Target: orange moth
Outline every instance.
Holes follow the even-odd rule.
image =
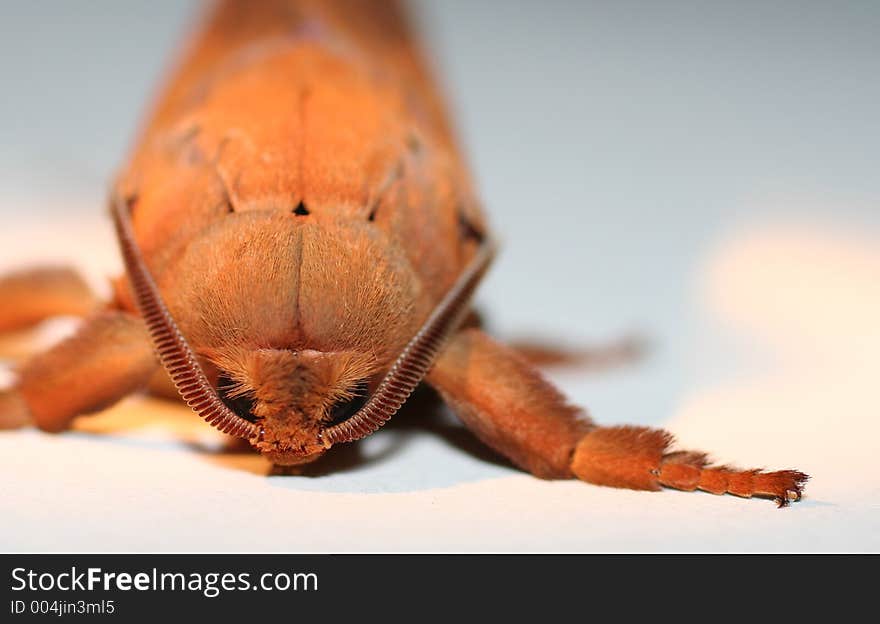
[[[430,384],[476,436],[524,470],[546,479],[578,478],[589,483],[645,490],[671,488],[774,498],[782,504],[799,498],[807,475],[793,470],[769,472],[710,465],[704,453],[672,450],[668,432],[640,427],[600,427],[539,375],[527,355],[490,338],[470,310],[470,300],[493,256],[492,238],[452,133],[445,107],[398,5],[370,0],[222,0],[212,6],[169,79],[129,159],[111,188],[110,207],[126,269],[109,301],[98,301],[71,270],[35,269],[0,278],[0,330],[19,328],[62,313],[85,317],[77,334],[20,365],[14,385],[0,395],[0,425],[11,427],[32,424],[46,431],[62,431],[79,415],[97,412],[165,375],[196,413],[223,431],[245,439],[277,466],[309,463],[338,445],[369,435],[391,418],[420,383]]]

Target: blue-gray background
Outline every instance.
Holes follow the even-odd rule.
[[[627,414],[619,402],[635,390],[619,384],[607,407],[594,395],[591,404],[619,417],[659,418],[668,413],[680,379],[680,360],[665,357],[663,328],[689,322],[682,306],[691,264],[725,227],[738,220],[737,208],[746,200],[769,196],[842,197],[852,220],[878,224],[880,188],[880,4],[873,2],[636,2],[423,0],[415,4],[488,209],[507,248],[486,288],[503,292],[504,307],[490,310],[498,327],[521,333],[563,333],[598,342],[634,328],[657,340],[657,374],[636,389],[657,413]],[[90,194],[101,211],[103,186],[120,162],[192,14],[195,3],[166,0],[1,1],[0,6],[0,183],[12,198],[48,188]],[[536,301],[548,301],[533,329],[514,319],[513,309],[533,309]],[[781,201],[770,210],[821,211],[817,206]],[[4,227],[13,227],[18,207],[3,204]]]
[[[701,260],[733,231],[757,221],[831,222],[875,233],[880,225],[880,2],[638,2],[421,0],[414,5],[454,113],[488,212],[504,243],[504,252],[481,293],[491,319],[502,335],[529,334],[597,344],[633,329],[650,337],[656,348],[641,370],[570,383],[566,390],[605,421],[662,424],[677,407],[685,389],[707,383],[735,366],[721,357],[694,357],[713,348],[692,300]],[[0,173],[2,230],[14,229],[22,211],[38,211],[52,228],[52,215],[77,210],[102,211],[104,185],[120,162],[191,16],[194,3],[166,0],[0,1]],[[65,206],[65,195],[94,200]]]

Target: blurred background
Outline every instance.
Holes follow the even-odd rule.
[[[880,6],[875,2],[643,2],[419,0],[411,4],[453,111],[490,219],[505,247],[478,299],[498,334],[602,345],[632,331],[648,337],[653,347],[644,363],[601,374],[572,370],[547,371],[571,397],[604,422],[629,422],[669,427],[686,443],[745,464],[799,467],[815,476],[799,514],[797,535],[783,531],[758,502],[720,500],[704,495],[618,495],[587,486],[572,490],[584,505],[570,510],[565,528],[524,520],[508,531],[461,538],[454,517],[430,538],[441,548],[666,549],[878,549],[880,479],[873,464],[880,408],[875,389],[880,369]],[[79,2],[1,0],[0,10],[0,268],[42,259],[72,260],[99,282],[119,266],[103,206],[107,183],[123,157],[198,4],[179,0],[83,0]],[[472,457],[425,435],[386,462],[282,488],[308,492],[423,492],[505,478],[559,506],[560,490]],[[716,514],[753,513],[745,523],[724,515],[725,542],[709,528],[679,527],[652,538],[639,528],[650,517],[667,519],[664,504]],[[423,539],[372,533],[377,550],[428,547]],[[572,517],[599,527],[587,536]],[[622,516],[595,510],[610,503]],[[122,534],[117,544],[123,549],[135,538]]]

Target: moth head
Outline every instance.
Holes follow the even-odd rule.
[[[211,356],[220,371],[217,382],[217,393],[229,409],[258,427],[260,434],[251,439],[252,445],[276,465],[294,465],[314,461],[328,446],[322,436],[324,430],[345,421],[356,413],[366,402],[376,370],[373,356],[353,351],[325,352],[313,350],[262,349],[250,350],[237,349]]]
[[[310,462],[334,444],[358,440],[377,430],[395,414],[428,372],[448,336],[460,324],[474,290],[491,262],[494,246],[485,242],[476,252],[454,285],[427,315],[391,365],[375,360],[375,349],[327,348],[320,350],[246,347],[243,342],[224,340],[222,346],[209,347],[211,340],[200,340],[200,354],[213,361],[220,373],[216,384],[211,383],[196,354],[165,303],[141,253],[133,231],[130,210],[134,200],[114,194],[111,212],[135,303],[142,316],[160,362],[183,399],[199,416],[223,432],[247,439],[276,464],[287,465]],[[378,327],[374,314],[389,308],[376,293],[391,292],[380,284],[395,281],[389,274],[390,280],[379,280],[377,289],[359,287],[354,291],[367,298],[351,308],[357,315],[339,314],[339,310],[322,304],[308,318],[315,323],[311,336],[322,336],[322,326],[337,341],[340,327],[352,324],[370,330]],[[339,290],[337,275],[352,277],[352,267],[371,267],[365,278],[384,277],[372,257],[373,263],[346,262],[353,249],[341,247],[307,273],[314,280],[311,286],[327,283],[312,294],[321,295]],[[198,313],[198,302],[212,299],[198,296],[181,309],[186,320],[205,316]],[[301,295],[310,288],[301,286],[298,306],[309,305],[309,298]],[[266,282],[269,271],[258,275],[254,283]],[[227,299],[217,290],[212,301]],[[301,274],[309,254],[302,253]],[[375,373],[388,368],[379,381]],[[373,331],[344,333],[372,335]],[[275,257],[264,252],[259,257]]]

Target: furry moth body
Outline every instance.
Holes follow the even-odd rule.
[[[63,430],[79,415],[95,412],[144,387],[164,368],[189,406],[223,431],[246,438],[276,465],[312,462],[334,445],[366,436],[390,418],[419,383],[427,381],[480,439],[524,469],[542,478],[578,478],[594,484],[649,490],[665,487],[774,498],[782,504],[798,499],[807,476],[794,470],[769,472],[711,466],[703,453],[672,450],[669,433],[640,427],[600,427],[543,379],[523,354],[490,338],[474,322],[462,327],[472,293],[491,259],[491,238],[441,101],[398,5],[367,0],[221,0],[212,7],[178,63],[113,190],[111,203],[127,273],[116,280],[112,301],[97,302],[74,273],[59,269],[30,270],[0,279],[0,331],[72,311],[86,318],[77,335],[21,364],[16,384],[0,396],[0,423],[10,427],[32,423],[47,431]]]

